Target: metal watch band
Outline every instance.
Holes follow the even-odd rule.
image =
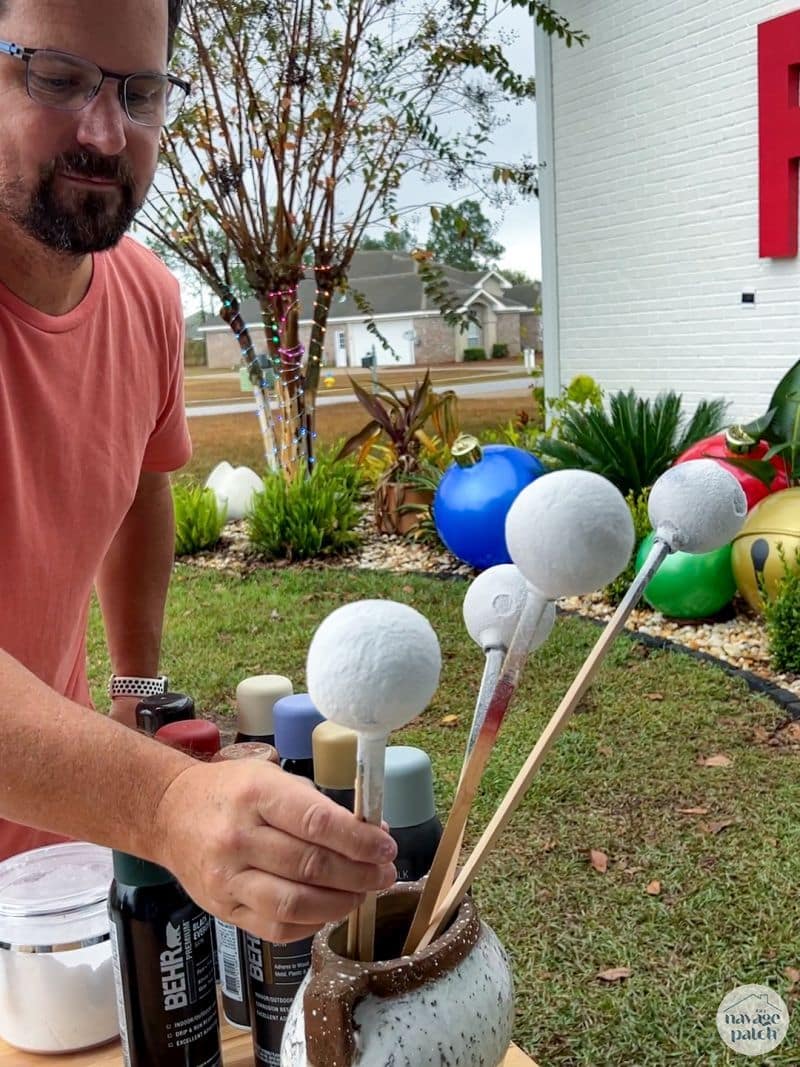
[[[109,681],[108,690],[110,697],[130,696],[142,698],[166,693],[168,688],[168,680],[166,676],[152,677],[141,677],[112,675]]]

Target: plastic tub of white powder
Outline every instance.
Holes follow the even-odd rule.
[[[0,864],[0,1038],[19,1049],[36,1053],[56,1053],[88,1049],[116,1038],[119,1029],[107,907],[108,890],[113,876],[111,850],[84,843],[65,843],[33,850],[16,856]]]

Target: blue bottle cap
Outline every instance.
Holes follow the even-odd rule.
[[[312,742],[313,729],[324,720],[307,693],[299,693],[281,698],[274,703],[273,714],[275,744],[281,759],[311,759],[313,755]]]
[[[433,787],[433,776],[430,758],[423,750],[408,746],[387,746],[385,758],[385,776],[383,817],[391,829],[417,826],[430,820],[436,815]]]

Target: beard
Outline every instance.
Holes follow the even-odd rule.
[[[39,181],[26,205],[14,207],[0,201],[0,211],[7,214],[30,236],[46,247],[60,253],[78,256],[105,251],[118,243],[130,227],[143,202],[136,197],[134,178],[128,164],[119,157],[105,157],[82,151],[61,155],[41,168]],[[64,171],[79,177],[112,179],[119,184],[113,189],[97,193],[77,187],[67,194],[57,186],[65,180],[58,175]]]

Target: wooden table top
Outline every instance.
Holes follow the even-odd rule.
[[[46,1057],[22,1053],[0,1041],[0,1064],[10,1067],[120,1067],[122,1060],[119,1041],[93,1051],[53,1057]],[[253,1067],[254,1062],[250,1035],[223,1024],[223,1057],[224,1067]],[[535,1063],[520,1050],[512,1045],[501,1067],[538,1067]]]

